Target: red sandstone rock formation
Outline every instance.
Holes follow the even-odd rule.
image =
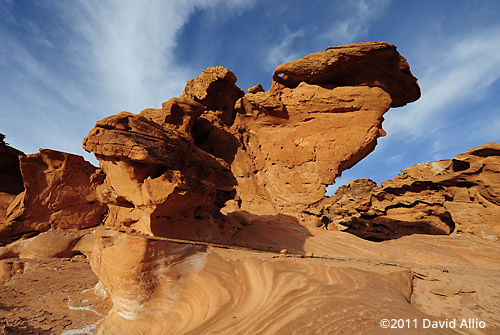
[[[0,240],[5,241],[16,235],[32,232],[39,232],[51,229],[83,229],[99,225],[107,207],[101,203],[95,191],[95,187],[103,177],[96,173],[96,168],[79,156],[47,149],[41,149],[39,153],[20,158],[20,167],[23,178],[25,191],[19,194],[9,206],[5,219],[0,226]]]
[[[379,185],[368,179],[358,179],[340,187],[334,195],[323,200],[318,206],[322,215],[326,216],[334,223],[347,226],[347,231],[368,239],[381,240],[396,238],[406,235],[418,233],[433,234],[467,234],[497,240],[500,235],[500,224],[498,220],[500,216],[500,143],[488,143],[461,154],[452,159],[414,165],[401,171],[400,175]]]
[[[80,252],[90,257],[91,267],[100,280],[95,291],[111,298],[114,307],[102,315],[99,334],[262,334],[375,333],[382,318],[429,319],[480,317],[493,332],[499,329],[497,288],[500,283],[499,243],[467,236],[410,236],[377,244],[343,232],[321,229],[303,223],[314,219],[325,225],[336,215],[349,216],[354,223],[358,213],[375,213],[373,226],[352,226],[373,239],[385,239],[390,229],[400,236],[408,232],[445,233],[452,230],[447,218],[464,231],[472,222],[467,210],[472,208],[480,217],[499,217],[491,205],[498,205],[498,145],[480,147],[450,161],[423,165],[380,187],[366,179],[340,189],[336,205],[322,199],[326,185],[373,150],[379,136],[383,136],[382,121],[386,110],[418,99],[420,91],[405,59],[388,43],[359,43],[330,49],[277,67],[271,89],[267,93],[257,84],[246,95],[235,85],[236,76],[222,67],[210,68],[188,83],[181,96],[165,102],[160,109],[144,109],[139,115],[123,112],[99,121],[82,143],[86,150],[94,152],[102,167],[99,173],[76,156],[47,150],[20,160],[26,190],[11,207],[9,225],[0,226],[9,235],[51,228],[83,228],[99,223],[100,211],[109,206],[104,226],[83,232],[51,230],[0,248],[0,279],[12,283],[11,276],[29,278],[32,265],[3,258],[69,257]],[[393,218],[382,232],[376,230],[378,210]],[[407,226],[408,218],[419,224]],[[340,212],[332,210],[333,206],[343,207]]]
[[[0,188],[0,193],[6,193],[16,195],[23,191],[24,189],[21,172],[19,166],[19,156],[26,156],[23,152],[11,147],[4,141],[6,135],[0,134],[0,181],[1,179]]]
[[[235,85],[236,77],[228,70],[221,67],[210,68],[188,83],[180,98],[174,98],[163,104],[162,109],[145,109],[138,115],[123,112],[98,122],[84,142],[84,148],[95,153],[106,176],[105,186],[98,188],[101,199],[111,207],[106,225],[152,235],[224,241],[240,228],[238,224],[218,213],[227,204],[225,212],[244,211],[258,215],[290,214],[304,224],[309,218],[300,213],[310,204],[318,202],[324,195],[326,187],[344,170],[354,165],[374,149],[378,137],[385,134],[382,128],[383,115],[391,106],[400,106],[417,99],[421,93],[405,60],[392,45],[382,42],[346,46],[311,55],[297,61],[279,66],[271,90],[265,93],[257,86],[246,95]],[[305,78],[300,69],[314,74]]]

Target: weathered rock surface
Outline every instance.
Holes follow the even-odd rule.
[[[295,61],[282,64],[277,67],[273,76],[274,80],[288,87],[294,87],[303,82],[311,84],[343,86],[362,86],[379,87],[391,95],[392,102],[391,107],[399,107],[417,100],[420,96],[420,89],[416,82],[416,78],[412,76],[406,59],[397,52],[394,45],[383,42],[368,42],[327,48],[325,52],[314,53]]]
[[[41,149],[39,153],[20,158],[20,167],[23,178],[25,191],[19,194],[9,206],[5,221],[0,224],[0,241],[5,241],[17,235],[32,232],[41,232],[50,229],[83,229],[99,225],[102,221],[102,217],[106,212],[106,206],[100,202],[94,188],[103,177],[97,173],[96,168],[79,156],[47,149]]]
[[[477,318],[487,323],[487,334],[500,329],[498,293],[495,289],[499,283],[500,263],[494,255],[500,251],[500,244],[493,242],[464,237],[434,236],[412,236],[393,241],[374,243],[345,233],[311,229],[309,236],[304,236],[303,253],[297,254],[290,251],[285,255],[278,253],[265,253],[255,250],[175,242],[113,231],[101,236],[95,245],[90,264],[100,280],[105,292],[114,303],[114,307],[99,329],[99,334],[211,334],[334,334],[354,331],[358,334],[382,334],[379,321],[386,318],[417,319],[419,324],[418,334],[456,334],[455,329],[422,329],[423,319],[434,320]],[[287,240],[277,232],[270,232],[275,246],[284,246]],[[322,257],[301,257],[307,253]],[[453,288],[444,295],[443,287]],[[295,230],[296,240],[302,232]]]
[[[274,81],[269,92],[256,91],[245,95],[236,104],[237,115],[232,130],[241,143],[232,164],[232,170],[238,182],[237,187],[241,210],[259,214],[274,215],[281,213],[295,215],[304,211],[307,206],[323,198],[327,185],[332,184],[342,171],[351,167],[375,149],[378,137],[385,135],[382,125],[384,113],[392,106],[400,106],[418,99],[420,92],[416,80],[411,74],[406,60],[398,53],[393,45],[382,42],[356,44],[335,48],[329,48],[323,52],[312,54],[296,61],[278,66],[273,77]],[[309,218],[302,216],[301,221],[306,222]]]
[[[278,67],[270,90],[266,92],[257,84],[246,95],[236,85],[236,76],[224,67],[209,68],[188,83],[181,96],[165,102],[160,109],[146,109],[138,114],[123,112],[97,122],[82,145],[99,159],[101,170],[78,175],[89,182],[92,200],[110,207],[103,226],[79,232],[51,230],[0,248],[0,276],[8,285],[29,274],[29,266],[23,268],[12,260],[25,258],[70,257],[80,253],[90,257],[90,265],[99,279],[95,290],[111,299],[113,307],[97,329],[99,334],[288,334],[385,333],[379,324],[382,319],[428,320],[476,318],[487,323],[487,332],[496,333],[500,330],[498,242],[469,236],[405,236],[392,241],[374,242],[331,229],[337,226],[331,210],[333,205],[345,206],[340,214],[385,210],[384,215],[393,217],[383,232],[369,238],[383,240],[390,229],[401,236],[410,231],[445,235],[461,224],[454,218],[466,213],[452,208],[454,203],[465,202],[477,210],[480,217],[486,215],[483,209],[498,203],[498,148],[494,145],[477,148],[459,159],[415,169],[383,186],[379,193],[364,199],[380,188],[368,180],[358,181],[340,191],[337,205],[322,200],[326,185],[373,150],[378,137],[383,136],[382,117],[390,107],[401,106],[418,98],[421,92],[405,61],[392,45],[380,41],[333,48]],[[18,230],[36,219],[30,209],[44,214],[40,227],[47,228],[45,214],[63,211],[52,194],[65,195],[64,191],[46,192],[59,186],[45,175],[61,173],[69,157],[51,151],[20,164],[27,190],[10,209]],[[455,329],[419,329],[416,333],[455,334]],[[29,201],[29,191],[43,190],[46,200]],[[405,195],[402,207],[386,205]],[[59,221],[52,223],[52,228],[61,228]],[[409,217],[417,221],[405,226]],[[403,212],[410,208],[420,214]],[[73,222],[86,222],[75,216]],[[472,191],[466,199],[464,189]],[[8,294],[0,290],[0,299]]]
[[[11,147],[4,141],[6,135],[0,134],[0,193],[6,193],[16,195],[22,192],[24,189],[21,172],[19,166],[19,156],[25,156],[25,154],[19,150]]]
[[[98,189],[102,201],[111,207],[106,225],[152,235],[210,240],[226,240],[240,228],[238,223],[218,213],[227,203],[225,212],[244,211],[259,215],[287,214],[298,216],[301,223],[317,219],[300,213],[310,204],[318,202],[324,195],[326,187],[344,170],[354,165],[374,149],[378,137],[386,135],[382,128],[383,115],[390,107],[414,101],[420,94],[416,80],[409,71],[408,65],[392,45],[382,42],[347,46],[343,52],[324,51],[298,61],[298,65],[280,66],[276,71],[286,72],[288,77],[278,76],[267,93],[258,85],[245,95],[236,85],[236,76],[224,67],[208,68],[197,78],[188,82],[181,96],[165,102],[161,109],[145,109],[138,115],[124,112],[99,121],[84,142],[84,148],[96,155],[106,176],[105,184]],[[315,70],[309,79],[292,74],[304,62],[319,69],[326,60],[330,63],[329,68]],[[370,62],[377,58],[377,81],[362,75],[363,71],[371,71]],[[350,82],[339,79],[359,72],[357,79]],[[356,60],[344,62],[349,57]]]
[[[170,126],[164,127],[150,119],[165,113],[166,109],[158,110],[150,110],[142,113],[150,117],[123,112],[98,122],[84,142],[84,149],[94,152],[106,177],[103,184],[96,189],[101,201],[109,205],[110,210],[106,220],[106,225],[144,234],[184,238],[220,240],[223,235],[232,232],[224,229],[224,220],[219,210],[232,192],[231,186],[234,182],[228,164],[223,160],[207,153],[195,146],[193,138]],[[184,106],[189,114],[197,103],[176,104],[179,107]],[[164,117],[168,125],[171,119]]]
[[[433,234],[466,234],[496,240],[500,237],[500,151],[500,143],[488,143],[461,154],[452,159],[414,165],[401,171],[400,175],[377,186],[375,182],[368,179],[358,179],[340,187],[334,195],[321,201],[317,208],[334,223],[347,226],[347,231],[368,239],[381,240],[396,238],[406,235],[418,233]]]

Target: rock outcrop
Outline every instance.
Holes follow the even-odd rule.
[[[98,325],[98,334],[284,334],[377,333],[382,319],[427,320],[478,318],[486,323],[491,334],[500,331],[498,292],[500,268],[499,242],[467,236],[477,232],[496,233],[499,201],[499,144],[483,145],[451,160],[418,165],[380,186],[364,178],[341,188],[334,197],[324,200],[325,186],[372,151],[381,135],[383,115],[391,107],[402,106],[419,98],[420,91],[405,59],[387,42],[338,46],[277,67],[269,92],[257,84],[246,94],[236,86],[236,75],[222,67],[209,68],[188,83],[180,97],[170,99],[158,109],[148,108],[137,114],[122,112],[97,122],[82,144],[99,159],[100,169],[94,168],[80,157],[48,150],[20,159],[25,189],[9,207],[9,222],[0,224],[0,236],[16,237],[27,232],[43,233],[0,247],[0,281],[7,281],[0,289],[0,298],[34,294],[29,289],[43,275],[43,284],[51,275],[34,266],[34,259],[68,257],[65,262],[45,262],[60,269],[78,269],[83,279],[85,264],[70,266],[87,256],[98,281],[94,291],[80,285],[61,289],[89,294],[93,299],[78,298],[82,307],[69,304],[80,295],[54,296],[72,310],[95,312],[92,324],[77,330],[64,326],[69,333],[83,332]],[[97,294],[110,298],[113,308],[94,311],[91,302]],[[453,329],[424,329],[418,323],[419,333],[456,333]],[[416,233],[445,234],[461,231],[451,236],[407,235]],[[343,226],[364,239],[331,228]],[[12,321],[1,316],[0,327],[5,323]],[[365,239],[378,240],[401,238],[376,243]]]
[[[241,210],[269,215],[282,213],[295,215],[304,211],[307,206],[323,198],[327,185],[332,184],[342,171],[351,167],[375,149],[378,137],[385,135],[382,125],[384,113],[392,106],[401,106],[419,98],[420,91],[415,78],[411,74],[406,61],[390,43],[363,43],[333,48],[278,66],[274,73],[272,87],[268,92],[248,93],[236,103],[237,116],[232,130],[241,143],[232,166],[236,180]]]
[[[97,169],[80,156],[42,148],[39,153],[20,157],[20,166],[25,190],[16,197],[7,210],[5,221],[0,224],[0,241],[5,241],[25,233],[35,233],[53,229],[83,229],[96,226],[102,222],[102,218],[106,212],[106,206],[101,203],[95,191],[95,186],[102,181],[102,175],[98,173]]]
[[[361,237],[379,241],[417,233],[432,234],[466,234],[496,240],[500,237],[500,224],[498,220],[500,216],[500,143],[488,143],[461,154],[452,159],[418,164],[402,170],[400,175],[377,186],[375,182],[368,179],[358,179],[340,187],[334,195],[321,201],[317,207],[320,214],[328,217],[332,223],[347,227],[345,230]]]
[[[110,214],[105,222],[108,226],[151,235],[219,241],[225,240],[240,229],[241,224],[219,213],[225,205],[225,213],[243,211],[258,215],[273,215],[288,214],[298,217],[302,224],[315,219],[302,212],[308,205],[319,201],[324,195],[326,187],[344,170],[354,165],[374,149],[378,137],[386,135],[382,128],[383,114],[392,106],[400,106],[419,98],[420,91],[405,59],[399,55],[393,45],[382,42],[347,46],[311,55],[294,63],[279,65],[270,91],[264,92],[257,84],[247,95],[237,87],[235,75],[223,67],[208,68],[197,78],[189,81],[181,96],[165,102],[161,109],[145,109],[138,115],[124,112],[99,121],[84,141],[83,148],[95,154],[106,176],[105,184],[98,191],[103,201],[110,206]],[[305,61],[312,76],[305,77],[298,73]],[[371,62],[377,58],[375,73]]]
[[[5,143],[5,135],[0,133],[0,181],[1,179],[0,188],[0,192],[10,194],[16,195],[22,192],[24,188],[21,172],[19,166],[19,156],[26,156],[23,152],[12,147]]]

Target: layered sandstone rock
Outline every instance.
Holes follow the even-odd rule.
[[[225,161],[205,152],[196,146],[192,137],[176,129],[168,115],[171,110],[148,110],[142,113],[149,117],[123,112],[98,122],[84,142],[84,148],[95,153],[106,176],[104,183],[97,188],[100,200],[109,205],[110,211],[106,221],[106,225],[150,235],[168,236],[184,238],[220,240],[225,234],[231,233],[230,229],[225,229],[225,221],[219,211],[224,203],[234,192],[232,187],[234,183],[229,166]],[[197,106],[196,101],[188,101],[187,104],[164,104],[170,106],[185,107],[188,115],[192,110],[192,106]],[[163,126],[151,120],[161,115],[167,126]],[[183,127],[185,132],[190,127]]]
[[[70,257],[81,252],[90,257],[90,265],[99,279],[95,291],[110,298],[114,306],[99,325],[98,334],[283,334],[378,333],[381,319],[424,320],[463,318],[480,318],[492,333],[500,331],[498,292],[500,282],[499,243],[469,236],[409,236],[377,243],[331,229],[335,214],[359,223],[358,213],[373,213],[374,225],[352,226],[372,239],[386,239],[389,232],[399,236],[412,232],[449,233],[454,225],[464,228],[469,223],[457,223],[456,218],[470,213],[452,206],[465,203],[483,217],[498,214],[483,211],[498,203],[498,146],[483,146],[451,161],[423,165],[380,187],[366,179],[340,189],[335,205],[322,200],[326,185],[373,150],[378,137],[383,135],[383,114],[391,107],[401,106],[417,99],[421,93],[406,61],[392,45],[381,42],[337,47],[277,67],[270,91],[266,92],[257,84],[246,95],[236,86],[236,76],[223,67],[210,68],[188,83],[181,97],[168,100],[158,109],[146,109],[138,114],[123,112],[98,121],[82,144],[98,158],[102,170],[96,171],[71,155],[46,150],[21,161],[26,190],[11,208],[10,234],[52,228],[85,228],[91,223],[76,208],[97,214],[99,208],[109,207],[104,226],[79,232],[51,230],[0,248],[0,280],[11,281],[22,276],[23,266],[8,258]],[[305,224],[313,218],[317,224],[330,225],[328,230]],[[418,329],[419,333],[435,334],[437,329]],[[379,208],[386,216],[379,227]],[[437,333],[455,333],[450,328]],[[31,273],[28,261],[24,274]],[[332,206],[343,207],[337,213]]]
[[[374,334],[380,327],[380,320],[388,318],[419,319],[419,333],[435,334],[437,329],[422,329],[422,319],[433,320],[479,318],[488,324],[488,331],[498,330],[500,326],[495,287],[499,284],[500,262],[495,256],[500,250],[500,244],[489,241],[476,241],[470,237],[412,236],[393,241],[378,243],[363,240],[349,234],[316,230],[309,235],[302,254],[290,253],[286,255],[255,250],[169,241],[158,238],[126,234],[110,230],[98,239],[91,257],[91,266],[101,281],[97,288],[113,301],[114,307],[100,326],[98,334],[246,334],[330,334],[341,333]],[[277,230],[268,233],[278,246],[286,240]],[[447,329],[442,334],[454,334],[454,330]],[[295,229],[296,239],[304,233]]]
[[[188,82],[181,96],[165,102],[161,109],[145,109],[139,115],[123,112],[98,122],[84,142],[84,149],[95,153],[106,176],[106,181],[99,191],[102,201],[111,206],[106,225],[152,235],[211,240],[225,240],[241,228],[240,223],[218,213],[225,206],[224,213],[242,211],[257,215],[291,215],[297,217],[302,224],[314,218],[303,213],[307,206],[320,200],[324,195],[326,186],[333,183],[342,171],[354,165],[374,149],[378,137],[386,135],[382,128],[383,114],[392,106],[400,106],[418,99],[420,90],[406,62],[393,45],[382,42],[352,45],[324,51],[278,67],[271,89],[266,93],[258,84],[245,95],[236,85],[236,76],[230,71],[221,67],[208,68],[198,77]],[[300,68],[311,74],[305,78]]]
[[[362,237],[377,240],[385,240],[416,233],[437,234],[449,234],[453,232],[497,240],[500,235],[500,224],[498,220],[500,216],[500,143],[488,143],[461,154],[452,159],[418,164],[401,171],[400,175],[377,186],[375,182],[368,179],[355,180],[339,188],[333,196],[322,201],[318,206],[322,215],[326,216],[334,223],[347,226],[346,230]]]
[[[91,164],[87,162],[80,156],[42,148],[39,153],[20,158],[20,167],[23,178],[25,191],[19,194],[9,206],[5,221],[0,226],[0,240],[7,240],[14,236],[30,232],[39,232],[51,229],[83,229],[96,226],[102,222],[102,218],[106,211],[106,206],[101,203],[95,191],[96,185],[101,182],[102,177]]]
[[[391,107],[401,107],[420,98],[420,90],[415,78],[411,74],[409,66],[405,58],[398,53],[394,45],[383,42],[368,42],[327,48],[325,52],[314,53],[295,61],[290,62],[279,65],[274,72],[273,79],[289,87],[295,87],[302,82],[321,85],[348,86],[360,86],[379,87],[391,95]]]

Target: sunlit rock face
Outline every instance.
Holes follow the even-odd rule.
[[[96,186],[101,182],[102,176],[97,169],[80,156],[48,149],[40,149],[39,153],[19,157],[24,189],[10,204],[6,212],[4,222],[0,224],[0,240],[6,241],[13,237],[28,233],[37,233],[52,229],[83,229],[100,225],[103,217],[107,210],[106,205],[101,202],[95,190]]]
[[[385,135],[382,125],[384,113],[392,106],[400,106],[419,98],[420,91],[405,59],[399,55],[393,45],[381,43],[365,43],[330,49],[278,66],[271,89],[266,92],[256,86],[246,95],[236,86],[233,72],[221,67],[210,68],[188,83],[181,96],[165,102],[161,109],[145,109],[138,115],[124,112],[99,121],[84,142],[84,149],[95,153],[106,176],[104,184],[99,189],[102,201],[110,206],[106,225],[152,235],[224,241],[240,229],[240,223],[219,214],[222,207],[225,213],[243,211],[258,215],[292,214],[303,224],[318,219],[303,212],[308,206],[322,200],[327,185],[332,184],[342,171],[354,165],[374,149],[378,137]]]
[[[400,107],[419,98],[420,91],[405,59],[389,43],[379,42],[335,47],[277,67],[270,90],[266,92],[259,83],[245,93],[236,86],[236,75],[222,67],[209,68],[188,82],[181,96],[170,99],[157,109],[149,108],[137,114],[122,112],[98,121],[82,144],[99,159],[100,169],[90,166],[80,157],[49,150],[20,158],[24,190],[9,207],[9,224],[0,226],[11,237],[31,232],[39,235],[0,247],[0,281],[11,282],[25,273],[28,279],[32,266],[24,260],[86,255],[99,281],[94,292],[109,298],[113,307],[100,318],[97,334],[365,334],[382,333],[381,319],[432,320],[447,318],[481,318],[493,333],[500,328],[497,288],[500,284],[500,244],[496,241],[499,194],[498,144],[487,144],[448,161],[421,164],[404,171],[402,175],[379,186],[365,178],[340,188],[334,197],[324,199],[325,186],[372,151],[382,135],[383,114],[391,107]],[[413,233],[446,234],[454,231],[461,234],[434,236]]]
[[[345,226],[347,231],[362,237],[375,240],[386,240],[416,233],[433,234],[465,234],[497,240],[500,235],[500,224],[498,220],[500,216],[500,143],[488,143],[461,154],[452,159],[418,164],[402,170],[400,175],[377,186],[375,182],[368,179],[360,179],[343,186],[330,198],[326,198],[316,207],[334,223]]]

